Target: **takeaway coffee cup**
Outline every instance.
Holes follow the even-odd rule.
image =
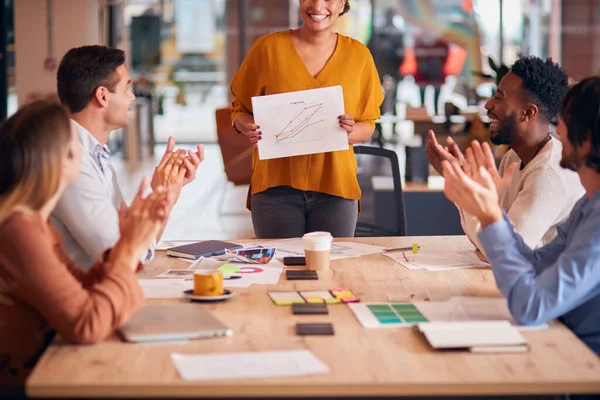
[[[312,232],[304,235],[302,239],[304,247],[307,269],[314,270],[327,269],[330,265],[330,257],[331,245],[333,238],[329,232]]]

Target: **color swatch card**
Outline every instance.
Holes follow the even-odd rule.
[[[428,322],[428,320],[413,303],[351,303],[347,305],[353,312],[361,324],[366,328],[403,327],[409,327],[422,322]]]

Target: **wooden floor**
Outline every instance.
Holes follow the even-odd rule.
[[[206,144],[205,149],[205,160],[199,167],[196,180],[185,187],[178,202],[172,210],[169,222],[162,238],[163,240],[186,239],[227,239],[250,238],[254,237],[254,232],[249,211],[245,207],[248,186],[236,187],[227,180],[223,168],[223,164],[220,150],[217,144]],[[116,171],[123,195],[128,202],[133,198],[144,176],[151,176],[165,149],[165,145],[157,145],[155,152],[155,159],[144,160],[141,164],[133,165],[124,162],[120,154],[113,156],[111,161]],[[194,148],[189,146],[176,146],[180,148]]]

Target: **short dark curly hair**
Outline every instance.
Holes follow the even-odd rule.
[[[583,80],[578,83],[571,88],[566,95],[559,114],[561,118],[565,123],[567,127],[567,134],[569,142],[574,146],[581,147],[585,140],[589,138],[591,145],[591,153],[586,161],[586,165],[592,168],[597,172],[600,172],[600,77],[591,77]]]
[[[344,8],[340,14],[339,14],[340,16],[345,14],[350,11],[351,6],[350,5],[350,0],[347,0],[344,6]]]
[[[523,87],[529,96],[529,100],[537,106],[542,120],[549,123],[558,113],[563,99],[568,89],[568,77],[556,62],[554,64],[551,58],[544,60],[534,56],[529,56],[518,59],[511,67],[511,72],[521,78]]]

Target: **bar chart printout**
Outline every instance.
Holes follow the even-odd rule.
[[[347,150],[349,145],[346,131],[339,126],[338,117],[344,113],[343,91],[341,86],[323,88],[272,95],[252,97],[252,102],[254,117],[262,132],[262,139],[258,144],[259,160],[278,158],[343,150]]]

